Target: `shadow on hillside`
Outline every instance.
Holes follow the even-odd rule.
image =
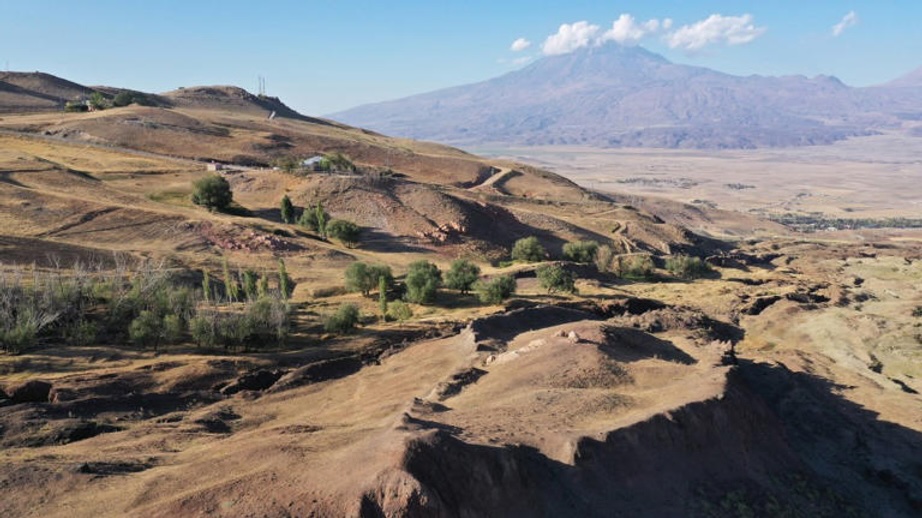
[[[363,228],[361,234],[359,247],[363,250],[371,252],[382,253],[428,253],[432,250],[416,243],[417,239],[401,236],[395,236],[377,229]]]
[[[740,360],[740,373],[752,390],[760,396],[781,419],[788,442],[804,461],[826,482],[843,495],[854,496],[865,510],[880,516],[911,516],[922,511],[922,433],[879,418],[879,414],[851,401],[839,394],[849,387],[836,384],[826,379],[801,372],[793,372],[783,365]]]
[[[672,342],[660,339],[646,332],[631,328],[623,327],[607,327],[605,331],[607,341],[601,345],[600,349],[613,359],[619,362],[630,362],[653,358],[690,365],[697,363],[697,360],[676,346]]]
[[[877,415],[838,395],[840,387],[812,375],[792,372],[782,366],[746,361],[730,375],[725,396],[688,405],[609,432],[604,440],[586,437],[578,441],[574,464],[560,462],[529,446],[494,446],[464,442],[455,430],[420,419],[413,424],[434,430],[409,444],[404,466],[444,508],[460,515],[482,516],[825,516],[917,516],[922,507],[919,489],[922,476],[921,433],[879,420]],[[369,499],[362,503],[370,511],[377,510],[375,501]]]

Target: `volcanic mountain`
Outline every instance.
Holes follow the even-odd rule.
[[[900,127],[907,114],[922,112],[922,99],[910,89],[876,88],[853,88],[830,76],[739,77],[704,68],[677,64],[642,48],[608,44],[540,60],[524,68],[487,81],[355,108],[331,115],[334,119],[392,134],[462,145],[489,143],[524,145],[586,145],[602,147],[738,148],[826,144],[849,137]]]

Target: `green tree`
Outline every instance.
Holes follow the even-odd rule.
[[[157,346],[160,338],[159,331],[162,321],[155,312],[148,310],[144,310],[129,324],[129,336],[132,342],[142,347]]]
[[[294,223],[294,214],[295,210],[290,198],[286,193],[281,200],[280,207],[281,218],[284,223],[289,224]]]
[[[250,269],[246,269],[242,274],[243,284],[243,289],[245,296],[248,301],[255,301],[258,297],[258,276],[256,272]]]
[[[222,257],[222,264],[225,287],[225,294],[229,302],[237,302],[239,299],[239,289],[238,279],[231,273],[228,262],[226,257]]]
[[[511,276],[507,275],[503,275],[487,281],[479,281],[474,285],[474,289],[478,296],[478,298],[482,303],[494,305],[499,304],[513,295],[516,289],[516,280]]]
[[[313,232],[321,233],[321,223],[324,227],[328,217],[322,208],[321,203],[316,206],[307,206],[302,212],[297,222],[299,226],[301,226]]]
[[[360,227],[354,223],[349,221],[339,219],[335,219],[326,224],[326,233],[329,237],[334,238],[339,240],[348,247],[353,247],[358,244],[361,231]]]
[[[205,207],[212,211],[223,211],[232,203],[232,192],[229,184],[226,179],[218,175],[210,175],[194,182],[194,191],[192,195],[192,202],[197,205]]]
[[[126,90],[122,90],[117,93],[113,99],[113,105],[116,107],[122,107],[130,105],[132,102],[132,93]]]
[[[89,103],[92,108],[96,110],[104,110],[107,106],[107,102],[105,96],[101,92],[95,91],[90,95]]]
[[[474,284],[478,279],[481,271],[477,265],[465,259],[459,259],[452,262],[450,269],[445,275],[445,286],[450,289],[458,290],[463,294],[467,294],[472,288]]]
[[[211,289],[212,291],[210,277],[209,272],[205,271],[203,273],[202,287],[203,293],[203,298],[206,303],[211,302],[212,296]]]
[[[265,272],[259,277],[259,281],[257,291],[257,299],[262,299],[269,296],[269,275]]]
[[[317,231],[322,238],[327,238],[327,223],[329,219],[327,214],[323,208],[322,202],[318,202],[317,206],[315,208],[315,216]]]
[[[324,329],[328,332],[343,333],[347,333],[353,329],[359,320],[359,308],[354,304],[342,304],[336,312],[326,317],[324,324]]]
[[[544,260],[546,256],[546,252],[544,248],[536,237],[530,236],[516,241],[513,247],[511,254],[513,260],[527,262],[539,262]]]
[[[381,265],[371,265],[361,262],[356,262],[349,265],[345,272],[345,286],[348,292],[361,292],[363,296],[368,296],[375,287],[379,286],[380,278],[384,278],[387,286],[393,285],[393,276],[390,267]]]
[[[283,259],[279,257],[278,262],[279,290],[283,300],[288,300],[293,293],[295,285],[293,281],[287,273],[287,270]]]
[[[574,262],[587,264],[593,262],[599,248],[599,244],[595,241],[589,240],[566,243],[563,247],[563,254],[566,259]]]
[[[434,300],[438,288],[441,284],[441,273],[436,265],[424,260],[411,263],[405,278],[406,292],[405,297],[407,301],[419,304],[427,304]]]
[[[388,306],[387,291],[388,286],[387,284],[387,280],[384,276],[380,276],[378,288],[379,292],[379,307],[381,314],[382,319],[386,319],[387,315]]]
[[[546,289],[548,293],[558,292],[572,293],[576,292],[574,274],[562,266],[557,264],[540,265],[536,270],[536,275],[542,288]]]

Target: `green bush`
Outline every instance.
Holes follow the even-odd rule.
[[[413,312],[409,305],[402,301],[398,300],[390,303],[387,312],[388,318],[401,322],[407,320],[413,316]]]
[[[372,290],[379,285],[379,280],[382,276],[385,280],[386,286],[390,287],[393,283],[393,276],[390,267],[379,265],[371,265],[361,262],[356,262],[349,265],[345,272],[345,286],[347,291],[352,292],[360,292],[364,296],[369,296]]]
[[[543,261],[546,257],[546,252],[544,248],[536,237],[532,236],[517,240],[514,245],[511,254],[512,259],[516,261],[531,262],[538,262]]]
[[[536,270],[536,275],[542,288],[546,289],[548,293],[559,292],[572,293],[576,293],[575,280],[574,275],[568,270],[561,265],[553,264],[539,266]]]
[[[685,279],[694,279],[706,276],[714,270],[708,263],[697,257],[684,255],[678,255],[667,258],[665,265],[667,270],[675,276]]]
[[[226,179],[218,175],[210,175],[194,182],[194,191],[192,195],[192,202],[197,205],[205,207],[212,211],[223,211],[227,209],[232,201],[232,192],[229,184]]]
[[[464,294],[469,293],[475,282],[479,279],[480,269],[477,265],[467,260],[459,259],[452,262],[450,269],[445,275],[445,286],[450,289],[457,290]]]
[[[600,245],[595,241],[588,240],[586,241],[579,241],[567,243],[563,246],[563,254],[566,259],[573,262],[589,264],[594,261]]]
[[[648,255],[617,255],[613,260],[613,273],[623,278],[637,280],[645,280],[653,277],[655,268],[652,258]]]
[[[359,320],[359,308],[354,304],[343,304],[336,312],[328,316],[324,322],[324,328],[327,332],[342,333],[347,333],[354,329]]]
[[[437,266],[427,261],[423,260],[414,262],[409,265],[409,269],[405,279],[406,291],[405,297],[407,301],[419,304],[424,304],[431,303],[434,299],[438,288],[441,284],[441,273]]]
[[[326,234],[330,237],[339,240],[348,247],[353,247],[358,244],[361,232],[361,228],[353,222],[339,219],[335,219],[326,224]]]
[[[163,325],[163,321],[155,312],[148,310],[144,310],[129,324],[129,336],[132,342],[144,348],[151,346],[155,348],[161,343],[161,329]]]
[[[474,285],[474,289],[482,303],[494,305],[499,304],[513,295],[516,289],[516,280],[511,276],[507,275],[503,275],[488,281],[479,281]]]
[[[130,105],[132,101],[132,96],[130,92],[125,90],[122,90],[117,93],[113,99],[113,105],[116,107],[122,107]]]

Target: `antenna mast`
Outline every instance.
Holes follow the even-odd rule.
[[[266,81],[264,77],[260,75],[259,77],[258,75],[258,94],[261,98],[262,97],[266,95]]]

